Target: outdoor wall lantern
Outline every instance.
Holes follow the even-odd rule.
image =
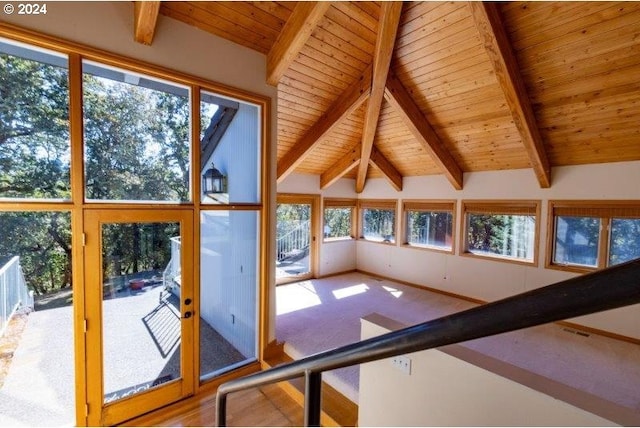
[[[203,193],[210,196],[212,194],[221,194],[227,192],[227,177],[222,174],[213,164],[212,167],[205,172],[203,176]]]

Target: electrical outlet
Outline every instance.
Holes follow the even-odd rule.
[[[396,356],[391,359],[391,362],[393,366],[402,372],[408,375],[412,374],[411,373],[411,360],[409,357],[405,356]]]

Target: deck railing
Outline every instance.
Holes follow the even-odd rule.
[[[239,391],[272,383],[285,381],[304,376],[306,382],[304,420],[305,426],[320,426],[322,372],[479,338],[512,331],[602,311],[640,303],[640,258],[633,261],[547,286],[454,314],[355,343],[319,353],[302,359],[225,383],[218,388],[216,400],[216,426],[226,426],[226,406],[228,394]]]
[[[276,242],[277,254],[277,261],[282,261],[290,257],[301,256],[308,250],[310,243],[310,220],[301,221],[301,222],[285,234],[277,238]]]
[[[34,304],[33,297],[33,293],[29,290],[20,264],[20,260],[19,256],[15,256],[8,262],[4,266],[0,267],[0,338],[4,333],[9,322],[18,309],[22,307],[33,309]]]
[[[166,290],[171,291],[178,296],[180,296],[181,274],[181,237],[171,237],[171,257],[169,262],[163,272],[163,285]]]

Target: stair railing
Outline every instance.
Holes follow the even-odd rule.
[[[224,383],[218,388],[216,400],[216,426],[226,426],[227,395],[234,392],[305,376],[304,426],[320,426],[322,372],[400,355],[480,338],[630,305],[640,303],[640,258],[613,267],[563,281],[457,313],[310,356],[260,372]]]

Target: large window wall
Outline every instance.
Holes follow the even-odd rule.
[[[266,298],[268,261],[262,232],[267,229],[268,186],[264,177],[268,172],[266,125],[269,114],[268,98],[63,41],[0,28],[0,228],[5,238],[0,249],[0,261],[19,255],[27,286],[38,302],[53,301],[68,309],[70,321],[67,339],[66,362],[77,380],[57,384],[69,387],[63,394],[70,401],[61,420],[49,420],[53,424],[115,423],[121,412],[112,409],[100,416],[93,404],[87,417],[84,405],[99,393],[98,401],[108,406],[113,388],[95,387],[95,374],[87,372],[93,358],[89,353],[101,351],[103,345],[94,346],[91,337],[105,340],[92,332],[96,325],[91,318],[103,310],[85,298],[85,276],[97,271],[109,284],[100,300],[138,294],[163,284],[159,302],[167,307],[174,301],[183,320],[196,313],[199,321],[177,321],[195,326],[201,341],[187,341],[195,358],[186,365],[198,368],[180,390],[180,394],[197,392],[201,381],[257,359],[270,331],[259,315],[260,301]],[[84,221],[87,214],[98,210],[117,214],[116,226],[105,225],[100,233],[106,237],[115,226],[128,246],[114,246],[89,261],[83,249],[98,242]],[[188,211],[196,221],[193,227],[170,234],[161,243],[149,217],[168,210]],[[215,166],[226,184],[220,192],[206,193],[203,174]],[[212,337],[229,345],[229,362],[212,361],[212,344],[204,343]],[[195,246],[187,260],[182,256],[180,235],[188,230]],[[221,128],[215,121],[224,118],[224,131],[212,136],[208,131]],[[189,369],[166,376],[168,380],[189,374]],[[184,278],[194,278],[189,287],[179,284]],[[152,379],[150,389],[163,384]],[[193,291],[189,297],[180,294],[184,289]],[[211,254],[216,254],[218,265],[211,262]],[[134,393],[123,390],[123,397]]]

